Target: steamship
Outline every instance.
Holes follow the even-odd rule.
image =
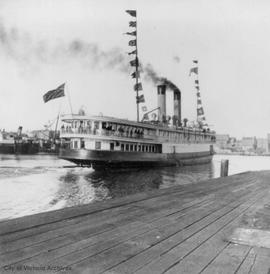
[[[75,115],[67,116],[62,119],[62,125],[60,133],[61,143],[61,148],[59,153],[59,157],[83,166],[91,166],[95,169],[121,167],[132,167],[167,166],[201,164],[210,162],[213,154],[213,144],[215,141],[215,133],[208,128],[201,121],[196,128],[188,126],[185,119],[183,125],[181,117],[181,92],[173,83],[162,77],[161,85],[157,86],[158,110],[152,120],[146,119],[146,114],[150,113],[154,110],[144,114],[145,119],[139,120],[139,104],[144,102],[144,96],[138,94],[142,89],[142,85],[138,82],[140,75],[137,45],[137,21],[131,21],[128,25],[136,30],[125,34],[134,36],[134,40],[129,41],[129,46],[136,48],[127,54],[135,56],[134,60],[130,61],[130,65],[136,69],[131,75],[136,81],[134,88],[136,92],[137,114],[137,121],[133,121],[103,116],[97,116]],[[169,119],[166,113],[166,88],[174,92],[174,112],[173,119]],[[132,16],[132,20],[138,19],[136,10],[126,10],[127,13]],[[203,113],[203,109],[198,107],[201,102],[200,96],[198,97],[197,106],[197,115]],[[198,67],[191,69],[191,71],[198,75]],[[199,90],[197,85],[197,95],[199,96]],[[193,60],[194,63],[198,64],[198,60]],[[198,79],[194,81],[198,85]]]
[[[185,124],[181,126],[181,94],[179,90],[174,91],[174,118],[171,126],[166,119],[166,85],[160,85],[157,87],[158,105],[158,120],[139,122],[103,116],[95,116],[77,115],[67,116],[62,119],[61,135],[61,141],[60,158],[68,160],[82,166],[91,166],[95,169],[121,167],[131,167],[176,166],[210,163],[213,153],[213,144],[215,141],[215,132],[206,128],[190,127]]]

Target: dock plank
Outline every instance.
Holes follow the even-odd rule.
[[[224,240],[247,212],[260,208],[270,198],[269,171],[251,172],[197,183],[137,194],[118,199],[87,205],[63,209],[0,222],[0,257],[1,273],[9,273],[2,267],[7,266],[14,267],[16,273],[16,267],[31,266],[39,267],[54,266],[71,267],[66,273],[108,273],[112,274],[129,273],[223,273],[225,268],[228,273],[244,273],[248,270],[252,273],[267,273],[270,267],[268,262],[269,250],[241,245],[235,245]],[[227,266],[233,257],[233,264]],[[57,270],[48,270],[48,274]],[[268,219],[267,211],[263,212]],[[46,273],[43,269],[40,273]]]
[[[176,218],[178,214],[182,215],[185,210],[190,209],[195,206],[202,206],[202,202],[207,199],[197,199],[184,204],[178,202],[179,206],[172,209],[166,207],[166,210],[159,210],[154,213],[141,209],[139,210],[135,210],[131,213],[127,215],[123,216],[118,216],[118,219],[110,219],[102,222],[103,227],[98,226],[97,230],[95,222],[94,231],[92,231],[93,226],[90,222],[85,224],[82,226],[81,222],[79,227],[70,227],[62,229],[59,231],[53,231],[46,234],[38,235],[29,238],[11,242],[11,243],[2,244],[2,249],[3,253],[9,252],[11,257],[15,254],[10,251],[18,251],[18,249],[27,248],[35,245],[41,243],[46,243],[46,240],[58,239],[58,237],[63,237],[64,234],[68,240],[71,238],[75,241],[78,241],[87,237],[98,235],[104,232],[110,231],[117,227],[118,228],[129,223],[132,217],[133,222],[141,224],[144,220],[151,221],[157,220],[163,217],[168,218]],[[30,246],[25,245],[23,244],[31,242]],[[43,235],[46,238],[43,242]],[[167,217],[165,216],[170,215]]]
[[[44,262],[44,256],[47,262],[49,258],[54,259],[57,257],[57,253],[62,255],[66,253],[68,254],[75,250],[75,252],[78,248],[83,249],[95,245],[97,245],[91,248],[94,252],[98,252],[98,250],[101,250],[102,244],[104,241],[104,249],[108,249],[108,246],[117,244],[119,242],[114,242],[118,237],[121,243],[125,238],[125,233],[128,240],[136,235],[145,233],[149,231],[157,229],[164,221],[165,218],[167,224],[173,225],[176,224],[176,219],[180,216],[184,216],[185,212],[185,207],[181,212],[177,211],[177,214],[170,214],[161,219],[160,216],[150,216],[144,220],[143,219],[138,222],[134,222],[129,224],[125,226],[121,226],[115,229],[98,235],[94,237],[85,238],[81,241],[74,242],[74,245],[69,245],[64,247],[65,251],[61,247],[50,252],[48,257],[47,254],[37,254],[42,256],[42,262]],[[196,207],[193,207],[193,210],[199,210],[197,204]],[[14,254],[11,254],[11,257],[14,261]],[[35,258],[36,262],[40,262],[40,260]],[[202,204],[200,202],[200,208],[202,208]],[[29,251],[25,253],[29,256]],[[189,212],[192,211],[189,207]]]
[[[203,274],[218,273],[222,274],[233,273],[237,273],[237,272],[241,265],[248,255],[251,249],[251,247],[247,246],[240,246],[233,244],[229,244],[223,251],[208,267],[204,269]]]
[[[251,268],[249,273],[254,274],[260,273],[261,274],[269,274],[270,272],[270,249],[266,248],[254,248],[255,255],[254,262]]]
[[[193,252],[186,257],[181,260],[177,265],[168,271],[168,273],[203,273],[208,266],[214,264],[218,259],[225,264],[230,260],[229,256],[224,256],[224,252],[226,254],[227,250],[235,246],[229,242],[231,233],[234,228],[239,226],[240,222],[240,218],[236,218],[233,222],[226,226],[211,238],[200,246]],[[260,198],[259,203],[263,202],[263,203],[268,201],[269,198],[267,194],[262,201]],[[228,273],[233,273],[237,271],[227,268]],[[253,248],[244,246],[242,250],[246,250],[246,247],[249,251]],[[238,267],[243,263],[246,258],[242,258],[241,264],[240,262]],[[249,207],[249,211],[254,205],[258,204],[258,202]],[[230,255],[233,257],[237,256],[232,252]],[[222,265],[219,261],[217,265]],[[229,265],[232,267],[232,264]]]
[[[155,251],[154,256],[150,256],[150,260],[147,261],[142,258],[138,258],[141,262],[141,268],[135,273],[161,273],[168,270],[171,267],[176,264],[180,261],[191,252],[197,248],[201,244],[215,234],[226,225],[239,216],[248,206],[252,201],[250,200],[240,204],[235,205],[231,204],[226,207],[222,208],[219,212],[216,212],[215,217],[209,216],[203,220],[173,236],[167,241],[162,243],[161,245],[157,245],[154,249]],[[154,251],[149,249],[148,253],[152,253]]]
[[[154,234],[152,238],[150,235],[145,235],[147,236],[142,239],[134,239],[132,243],[138,243],[139,248],[137,253],[133,252],[134,253],[130,253],[130,257],[136,255],[140,250],[141,252],[140,247],[141,247],[140,243],[148,243],[149,246],[151,244],[150,252],[153,248],[154,251],[153,245],[154,247],[156,243],[150,243],[146,242],[152,239],[155,241],[160,242],[168,248],[168,243],[170,246],[176,242],[176,236],[180,237],[181,241],[183,236],[184,235],[179,234],[179,230],[172,228],[170,229],[174,231],[170,231],[168,227],[164,232],[165,236],[160,233],[162,237],[160,237],[162,241],[157,241],[155,236]],[[116,258],[115,261],[120,261],[121,257],[119,253],[121,249],[121,246],[116,248],[118,249],[116,250],[111,250],[112,255],[113,254],[118,254],[117,260]],[[226,214],[232,210],[232,206],[230,203],[227,208],[223,207],[222,208],[224,214]],[[211,216],[212,217],[208,217],[208,222],[212,222],[215,217]],[[221,211],[215,214],[217,218],[220,218]],[[105,263],[108,264],[108,260],[106,260],[106,258],[107,254],[103,256],[104,258]],[[201,222],[198,226],[197,224],[197,229],[200,230],[202,225]],[[182,223],[177,226],[178,229],[181,228],[181,224],[184,225],[184,222],[180,222]],[[125,251],[122,255],[125,259],[127,255]],[[99,262],[101,262],[101,254],[100,253],[99,258]],[[174,239],[173,241],[170,237],[171,235]],[[124,243],[124,245],[128,245],[130,243]],[[85,263],[81,262],[80,265]],[[190,226],[190,223],[186,225]],[[144,255],[146,259],[146,254],[144,254]],[[94,270],[97,271],[97,269]]]

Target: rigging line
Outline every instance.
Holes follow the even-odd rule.
[[[62,100],[59,105],[59,109],[57,118],[55,127],[54,136],[54,140],[55,142],[57,132],[58,124],[60,116],[62,102]]]
[[[73,112],[71,102],[71,97],[69,91],[67,82],[66,84],[65,82],[67,94],[68,96],[67,95],[69,104],[70,107],[71,113],[73,116]]]

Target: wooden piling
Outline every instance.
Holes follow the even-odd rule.
[[[220,177],[224,177],[228,176],[229,160],[226,159],[225,161],[224,158],[221,162],[221,166]]]

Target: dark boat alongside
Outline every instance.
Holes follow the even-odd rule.
[[[0,131],[0,154],[35,154],[39,152],[39,143],[36,141],[22,134],[22,127],[19,127],[18,132],[16,133],[8,133],[4,131]]]

